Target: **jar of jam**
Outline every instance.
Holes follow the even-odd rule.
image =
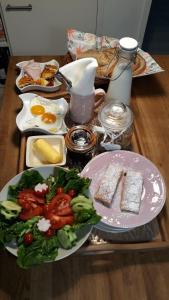
[[[87,163],[94,155],[94,152],[97,141],[97,137],[95,133],[93,133],[89,127],[84,125],[78,125],[71,128],[70,128],[65,137],[65,143],[68,151],[67,156],[67,160],[69,167],[76,167],[80,169],[82,169]]]
[[[130,108],[126,105],[122,103],[115,103],[109,102],[111,103],[106,104],[99,113],[98,118],[104,130],[104,135],[102,140],[100,144],[103,148],[107,150],[124,149],[129,149],[131,144],[131,140],[133,131],[133,114]]]

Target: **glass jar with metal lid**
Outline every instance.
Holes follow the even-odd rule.
[[[65,137],[65,143],[68,150],[68,164],[72,164],[69,166],[73,166],[81,168],[85,166],[86,163],[92,158],[94,154],[94,150],[97,142],[97,138],[96,134],[91,131],[90,127],[83,125],[78,125],[71,128],[70,128]]]
[[[122,103],[115,103],[109,102],[109,103],[105,105],[99,113],[98,118],[104,130],[104,136],[102,141],[101,142],[101,146],[105,148],[106,150],[123,149],[128,149],[131,143],[131,139],[133,131],[133,114],[130,108],[126,105]]]

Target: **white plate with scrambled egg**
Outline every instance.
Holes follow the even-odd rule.
[[[16,85],[17,87],[22,93],[34,90],[37,90],[49,92],[53,92],[59,90],[62,84],[55,76],[57,72],[59,69],[59,63],[55,60],[54,59],[47,62],[42,63],[36,62],[33,60],[27,61],[23,61],[15,65],[20,69],[20,73],[16,80]]]
[[[21,132],[28,131],[38,131],[49,134],[63,134],[67,132],[67,128],[64,121],[65,116],[68,110],[68,104],[66,100],[62,98],[55,100],[49,100],[40,96],[36,94],[30,93],[25,93],[18,96],[23,104],[22,110],[19,113],[16,118],[16,123],[18,128]]]

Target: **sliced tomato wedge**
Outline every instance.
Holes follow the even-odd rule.
[[[38,197],[34,194],[34,190],[32,189],[24,189],[24,190],[19,192],[18,198],[18,202],[24,210],[25,209],[35,208],[35,205],[40,204],[44,204],[44,199],[42,197]]]
[[[53,214],[50,215],[51,228],[54,229],[59,229],[65,226],[66,225],[70,225],[74,222],[74,218],[73,215],[67,216],[60,216]]]
[[[27,220],[28,220],[36,216],[40,216],[43,215],[43,207],[37,206],[36,208],[28,210],[24,210],[19,214],[19,218],[24,221]]]
[[[72,199],[70,195],[69,197],[69,195],[64,193],[59,193],[61,194],[56,195],[51,201],[48,205],[49,210],[52,211],[53,209],[57,209],[58,206],[64,201],[64,202],[67,201],[65,202],[70,203],[71,199]]]

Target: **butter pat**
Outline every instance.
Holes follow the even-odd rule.
[[[55,150],[48,142],[43,139],[39,138],[33,144],[33,148],[36,152],[41,160],[46,163],[54,163],[52,164],[58,163],[62,160],[62,156],[61,149]]]

